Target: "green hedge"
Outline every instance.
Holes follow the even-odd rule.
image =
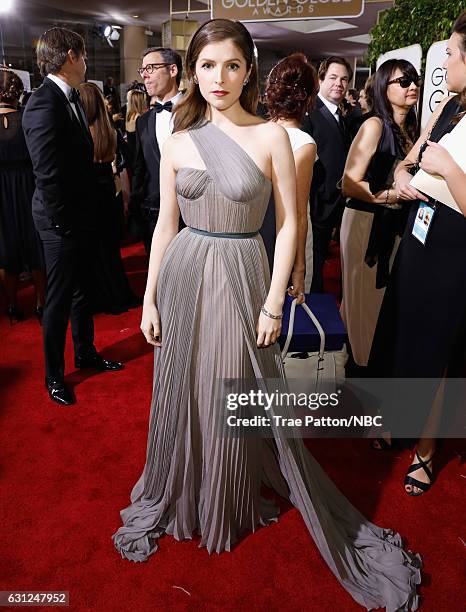
[[[379,23],[372,28],[370,32],[372,40],[369,45],[366,58],[368,65],[374,66],[379,55],[391,50],[417,43],[422,46],[425,61],[425,55],[433,42],[449,38],[452,24],[456,18],[466,7],[466,0],[395,0],[395,6],[381,13]]]

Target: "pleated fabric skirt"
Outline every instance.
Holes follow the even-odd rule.
[[[258,314],[267,294],[269,274],[265,250],[260,237],[235,240],[196,235],[187,228],[180,232],[167,249],[158,278],[157,301],[162,327],[162,347],[155,349],[154,384],[145,468],[131,495],[131,505],[122,511],[123,526],[113,536],[116,547],[123,557],[135,561],[144,561],[157,550],[157,538],[166,532],[180,540],[200,534],[200,542],[209,552],[230,550],[243,531],[252,531],[277,519],[278,510],[272,502],[261,498],[261,485],[266,484],[291,501],[300,511],[311,535],[333,574],[359,603],[368,609],[384,607],[391,612],[417,609],[416,585],[420,582],[420,556],[404,551],[399,534],[389,529],[383,529],[367,521],[330,480],[299,438],[288,438],[272,419],[268,438],[251,437],[240,431],[236,436],[225,436],[222,430],[226,406],[215,392],[219,380],[252,379],[266,391],[267,379],[283,379],[284,374],[278,347],[256,348],[256,326]],[[309,567],[309,580],[316,579]]]

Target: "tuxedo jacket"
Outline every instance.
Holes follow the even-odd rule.
[[[156,136],[156,127],[157,114],[153,108],[139,117],[136,122],[136,144],[134,168],[134,172],[132,180],[132,188],[130,204],[134,211],[138,210],[142,206],[158,210],[160,206],[160,181],[159,177],[161,153],[158,144]]]
[[[40,230],[55,229],[58,233],[63,235],[69,231],[91,230],[95,229],[95,209],[96,187],[93,160],[93,144],[84,111],[79,102],[75,105],[81,117],[81,123],[77,118],[69,101],[63,92],[52,80],[45,78],[42,85],[29,98],[23,116],[23,128],[33,167],[36,183],[32,206],[33,216],[36,228]]]
[[[333,227],[339,224],[344,209],[345,199],[337,185],[342,178],[350,143],[349,133],[344,123],[340,126],[332,114],[321,100],[317,96],[315,109],[305,117],[302,129],[310,134],[316,142],[318,159],[314,166],[313,177],[311,185],[310,198],[311,219],[317,226],[326,227]]]

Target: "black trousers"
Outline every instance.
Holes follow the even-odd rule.
[[[152,239],[155,227],[157,223],[159,214],[159,209],[152,209],[148,210],[143,208],[143,212],[142,216],[143,220],[141,224],[141,235],[142,239],[147,255],[150,256],[150,254]],[[179,231],[186,226],[180,215],[179,224]]]
[[[321,226],[313,224],[312,228],[313,234],[313,275],[311,288],[311,292],[324,293],[323,276],[323,270],[326,259],[327,259],[329,247],[334,227]]]
[[[91,304],[93,254],[95,247],[96,237],[91,231],[70,237],[61,237],[51,229],[38,232],[43,244],[47,279],[46,298],[43,319],[43,333],[46,378],[63,379],[65,367],[64,354],[68,322],[71,318],[71,325],[75,356],[86,356],[96,352],[94,345],[94,329]]]
[[[141,225],[141,235],[142,239],[146,252],[148,256],[150,255],[151,245],[153,233],[158,220],[159,210],[155,209],[143,209],[143,217]]]

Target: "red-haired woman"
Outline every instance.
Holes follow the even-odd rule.
[[[316,71],[303,53],[295,53],[280,61],[271,71],[268,77],[266,88],[266,105],[271,120],[284,127],[289,137],[295,162],[297,185],[297,205],[298,229],[297,250],[292,272],[290,294],[297,298],[299,304],[303,303],[305,289],[309,290],[312,282],[313,261],[312,252],[312,229],[309,211],[309,193],[316,153],[316,145],[314,139],[300,128],[305,114],[312,106],[318,89]],[[273,264],[275,245],[275,214],[273,197],[268,208],[261,233],[265,244],[271,268]]]

